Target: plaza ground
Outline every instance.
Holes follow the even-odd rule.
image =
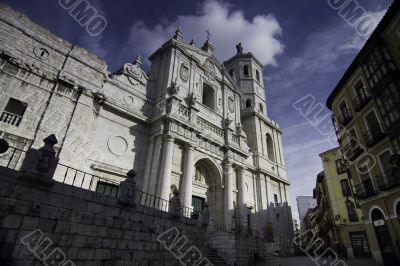
[[[268,261],[257,264],[257,266],[290,266],[294,265],[301,266],[314,266],[318,265],[306,256],[302,256],[300,257],[290,257],[272,258],[268,259]],[[349,260],[345,260],[345,263],[349,266],[374,266],[375,264],[374,260],[372,259],[353,259]]]

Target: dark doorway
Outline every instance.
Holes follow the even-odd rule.
[[[356,257],[371,257],[371,253],[370,250],[367,236],[365,232],[363,231],[360,231],[356,232],[351,232],[349,233],[352,246],[354,255]]]
[[[384,265],[398,265],[396,259],[393,243],[383,213],[377,209],[373,209],[371,216],[375,232],[383,259]]]

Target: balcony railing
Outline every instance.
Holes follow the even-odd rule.
[[[371,97],[366,95],[360,96],[362,95],[357,95],[356,98],[355,98],[352,100],[355,111],[357,112],[361,111],[366,104],[371,100]]]
[[[376,144],[384,138],[386,137],[386,135],[383,131],[379,125],[375,125],[369,128],[368,132],[363,133],[364,137],[365,143],[370,147],[374,146]]]
[[[0,122],[1,122],[14,126],[18,127],[22,119],[22,116],[20,116],[4,111],[3,111],[0,117]]]
[[[346,115],[348,116],[343,116],[340,122],[341,125],[345,126],[354,118],[350,115]]]
[[[367,198],[376,194],[377,194],[377,191],[375,190],[371,179],[366,179],[368,180],[362,181],[364,182],[355,186],[355,194],[356,194],[358,198],[363,199]]]
[[[392,188],[396,187],[400,185],[400,168],[393,168],[377,176],[378,183],[381,190],[388,190]]]
[[[360,145],[357,140],[353,140],[352,140],[350,145],[350,143],[343,145],[343,149],[345,158],[351,161],[354,161],[360,155],[364,152],[364,150]]]

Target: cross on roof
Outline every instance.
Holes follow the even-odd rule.
[[[210,36],[212,36],[211,32],[208,30],[206,30],[207,36],[207,41],[211,40],[210,39]]]

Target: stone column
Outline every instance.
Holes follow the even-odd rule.
[[[154,138],[151,138],[148,143],[149,146],[148,146],[146,158],[146,163],[145,167],[144,178],[142,187],[142,191],[149,193],[150,174],[152,161],[154,144]]]
[[[239,223],[243,226],[246,224],[246,219],[247,211],[245,205],[245,198],[246,188],[244,178],[244,170],[242,166],[238,167],[238,187],[239,191],[238,196],[238,203],[240,215]]]
[[[172,167],[173,151],[174,139],[175,138],[170,135],[165,135],[164,138],[163,152],[162,161],[163,159],[162,167],[160,173],[159,191],[158,196],[162,198],[162,199],[169,200],[169,194],[171,183],[171,171]]]
[[[188,143],[185,146],[185,153],[183,169],[183,174],[181,191],[182,199],[182,205],[186,207],[191,207],[192,194],[192,190],[193,166],[193,160],[194,148],[192,144]]]
[[[233,192],[233,182],[234,174],[232,166],[232,162],[228,159],[226,159],[224,165],[224,205],[225,225],[230,226],[232,222],[233,208],[234,208],[233,203],[232,190]]]

